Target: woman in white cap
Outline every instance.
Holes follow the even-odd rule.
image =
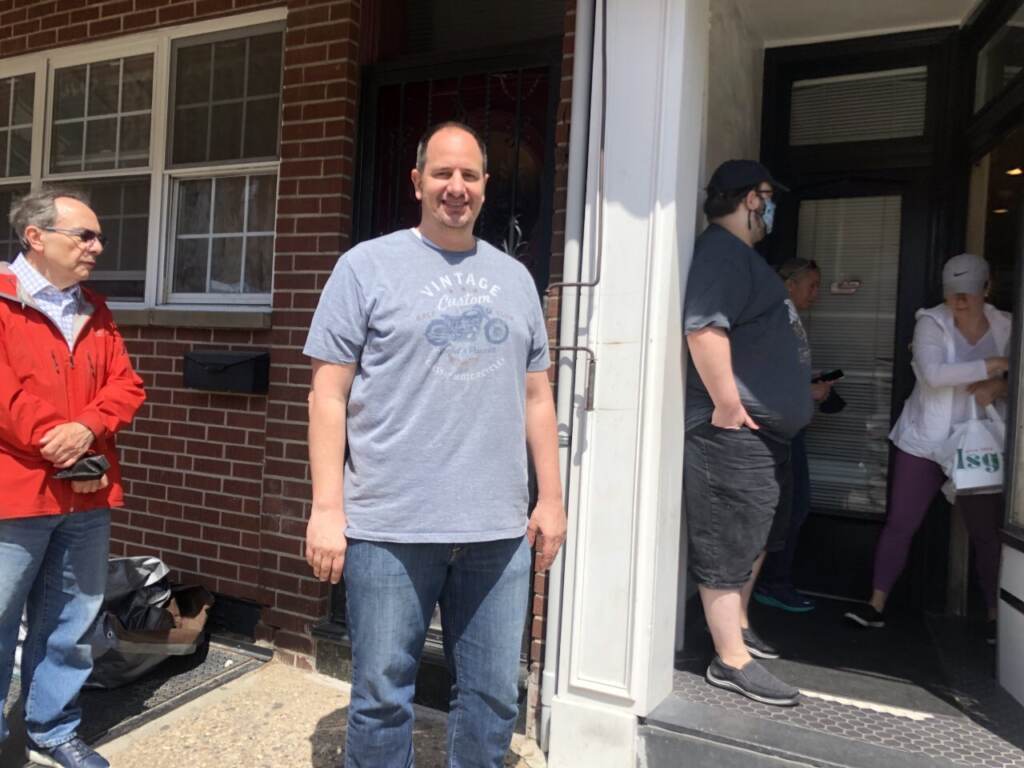
[[[845,613],[848,619],[864,627],[879,628],[885,625],[883,613],[888,595],[904,567],[913,537],[947,477],[934,457],[956,424],[968,420],[972,396],[982,408],[1005,397],[1007,391],[1008,355],[1012,317],[985,302],[989,280],[988,262],[974,254],[960,254],[947,261],[943,269],[944,303],[918,312],[913,341],[913,366],[917,381],[889,438],[894,443],[888,514],[875,554],[872,596],[867,606]],[[1002,494],[958,496],[955,506],[965,522],[974,548],[977,571],[989,612],[988,637],[994,642],[997,585],[1000,548],[998,532],[1002,522]]]

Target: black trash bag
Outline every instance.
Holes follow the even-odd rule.
[[[167,581],[168,567],[156,557],[112,558],[108,566],[108,581],[103,607],[87,637],[92,647],[94,667],[86,686],[93,688],[115,688],[134,681],[170,657],[194,654],[203,643],[209,610],[214,598],[202,587],[171,586]]]

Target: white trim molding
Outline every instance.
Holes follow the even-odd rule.
[[[593,279],[598,245],[603,252],[599,286],[583,292],[580,316],[584,334],[579,343],[592,347],[597,360],[593,411],[576,410],[569,455],[578,468],[569,491],[570,533],[566,544],[558,681],[552,707],[549,764],[552,768],[619,768],[635,764],[637,718],[646,716],[671,692],[679,573],[683,436],[683,377],[681,306],[696,228],[709,31],[708,0],[658,0],[642,4],[607,0],[607,89],[601,88],[602,24],[600,10],[596,21],[582,280]],[[605,120],[603,188],[598,189],[602,112]]]

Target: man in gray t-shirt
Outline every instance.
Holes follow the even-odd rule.
[[[539,570],[549,567],[566,534],[557,457],[556,418],[547,372],[549,357],[545,322],[534,283],[526,269],[511,257],[472,236],[487,180],[485,148],[477,135],[464,125],[447,123],[430,130],[419,144],[412,182],[422,208],[420,226],[359,244],[339,260],[322,294],[304,350],[314,361],[310,406],[310,456],[314,500],[307,532],[307,559],[319,579],[336,583],[344,573],[348,630],[352,639],[353,675],[345,758],[347,768],[410,764],[412,746],[412,699],[417,667],[434,606],[440,603],[445,649],[453,676],[449,747],[452,764],[501,767],[517,715],[519,651],[529,593],[530,547],[537,543]],[[527,447],[533,459],[538,483],[538,501],[528,520]]]

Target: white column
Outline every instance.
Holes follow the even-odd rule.
[[[549,765],[553,768],[621,768],[635,764],[637,717],[646,715],[671,691],[679,561],[683,436],[681,302],[695,234],[702,149],[702,124],[708,52],[708,0],[608,0],[607,57],[607,103],[602,101],[600,0],[595,40],[583,280],[594,278],[598,244],[604,251],[598,288],[583,291],[580,343],[590,345],[597,357],[594,410],[582,411],[582,375],[579,382],[571,458],[569,538],[566,545],[557,688],[552,708]],[[597,205],[602,109],[606,120],[604,182]]]

